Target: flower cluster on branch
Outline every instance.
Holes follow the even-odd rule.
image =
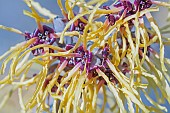
[[[18,44],[2,55],[0,59],[2,62],[0,73],[3,77],[0,81],[0,89],[2,90],[7,85],[13,86],[8,94],[18,89],[19,103],[21,106],[21,110],[25,112],[35,108],[37,112],[45,111],[50,112],[67,113],[72,112],[70,113],[115,112],[119,112],[123,113],[130,112],[143,112],[147,113],[152,112],[160,112],[167,111],[167,108],[161,105],[165,100],[170,104],[170,78],[169,73],[170,59],[164,57],[164,45],[169,45],[169,39],[163,36],[154,18],[151,13],[154,12],[159,11],[159,6],[170,7],[170,4],[163,2],[151,0],[134,0],[133,3],[128,0],[118,0],[109,5],[102,5],[105,3],[107,4],[107,0],[92,0],[87,2],[84,0],[65,0],[65,8],[61,0],[56,0],[62,12],[63,16],[62,18],[41,7],[39,3],[32,0],[25,0],[25,2],[31,10],[31,12],[24,10],[24,14],[34,19],[37,24],[37,28],[32,33],[28,32],[21,32],[20,30],[0,25],[0,28],[14,32],[22,35],[25,37],[25,41]],[[30,89],[28,88],[35,85],[34,93],[32,95],[27,101],[24,100],[23,95],[25,88]],[[29,73],[35,64],[38,64],[41,68],[38,73],[30,76]],[[150,91],[155,90],[156,101],[150,96]],[[2,102],[0,107],[1,109],[10,96],[8,95]],[[159,44],[159,51],[156,51],[152,44]],[[145,25],[145,21],[150,22],[150,27]],[[10,68],[6,71],[7,63],[10,63]],[[37,12],[47,17],[47,19],[39,15]],[[78,13],[73,12],[78,8]],[[143,93],[145,98],[140,97]],[[54,26],[50,28],[49,23]],[[148,106],[146,101],[147,101],[151,104]],[[32,52],[33,57],[29,57]],[[62,31],[59,29],[63,27]]]

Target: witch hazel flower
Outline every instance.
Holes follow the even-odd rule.
[[[32,33],[27,33],[26,31],[25,36],[26,41],[30,40],[32,38],[36,38],[35,42],[29,46],[31,47],[29,48],[36,46],[36,45],[45,44],[52,45],[56,40],[56,38],[54,34],[54,30],[51,28],[45,25],[41,26],[43,27],[43,32],[42,32],[38,29],[37,29]],[[38,48],[34,50],[32,50],[33,55],[36,56],[44,53],[44,51],[43,47],[39,48]],[[50,49],[50,53],[54,52],[52,51],[54,50]]]
[[[31,33],[27,32],[23,33],[19,30],[0,25],[0,28],[17,33],[25,37],[25,41],[16,45],[0,57],[0,61],[2,62],[0,73],[4,75],[0,80],[0,88],[1,90],[9,84],[11,88],[7,95],[2,101],[0,108],[4,108],[3,107],[10,96],[15,90],[18,90],[19,102],[22,112],[27,112],[35,108],[37,112],[55,112],[60,113],[64,112],[69,113],[90,112],[119,112],[123,113],[130,112],[134,113],[135,112],[168,112],[168,109],[161,103],[165,102],[170,103],[170,97],[169,93],[170,87],[169,66],[170,64],[169,59],[164,57],[164,44],[169,45],[169,40],[163,36],[151,13],[154,12],[159,11],[159,8],[153,5],[170,7],[170,5],[164,2],[149,0],[135,0],[133,3],[128,0],[119,0],[113,4],[103,5],[104,3],[107,4],[106,0],[96,1],[94,0],[87,2],[81,0],[75,1],[65,1],[65,5],[64,7],[61,0],[56,0],[64,16],[59,18],[46,9],[41,7],[39,3],[32,0],[25,0],[25,2],[32,11],[24,11],[24,14],[35,19],[37,26],[34,32]],[[26,90],[30,91],[30,87],[35,89],[32,95],[26,99],[24,98]],[[31,68],[36,68],[33,66],[38,64],[39,68],[38,72],[30,76]],[[151,45],[155,44],[159,44],[159,52]],[[145,24],[145,20],[150,23],[151,28],[148,28]],[[44,18],[39,15],[37,11],[43,15],[47,16],[49,19]],[[78,9],[79,13],[75,14],[73,9]],[[150,95],[153,90],[154,92],[155,99]],[[7,71],[7,63],[10,63],[10,67]],[[73,41],[68,41],[68,39],[72,39],[74,37]],[[30,57],[31,51],[34,57]],[[106,16],[105,20],[100,19]],[[49,25],[47,24],[52,24],[54,28]]]

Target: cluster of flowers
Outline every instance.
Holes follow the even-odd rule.
[[[169,59],[164,57],[164,44],[169,44],[168,38],[162,37],[159,28],[151,14],[151,12],[158,11],[158,7],[150,7],[154,4],[169,7],[170,5],[164,2],[149,0],[134,0],[134,4],[127,0],[119,0],[108,7],[101,5],[108,0],[94,0],[87,2],[81,0],[73,1],[75,0],[65,1],[65,10],[63,7],[61,0],[57,0],[59,6],[65,18],[55,21],[60,18],[54,18],[54,14],[41,7],[38,3],[31,0],[25,0],[26,3],[30,8],[32,12],[24,11],[25,14],[35,19],[37,23],[38,27],[32,34],[27,32],[23,33],[16,29],[7,27],[0,25],[0,28],[18,33],[24,36],[26,41],[15,46],[0,57],[0,60],[5,59],[0,70],[1,74],[4,74],[6,65],[10,60],[12,61],[8,75],[3,78],[0,82],[2,88],[8,84],[16,86],[10,90],[14,91],[17,87],[19,96],[19,102],[23,111],[27,111],[35,107],[37,108],[37,112],[44,111],[51,111],[50,102],[46,102],[46,100],[50,101],[49,97],[53,99],[52,104],[52,112],[90,112],[118,111],[125,113],[128,111],[124,108],[127,104],[129,112],[137,112],[141,111],[146,112],[158,112],[167,111],[166,107],[159,105],[165,98],[170,103],[169,85],[170,81],[170,74],[167,70],[170,63]],[[36,87],[34,93],[28,102],[25,105],[22,95],[25,86],[31,86],[36,83]],[[41,71],[28,79],[27,75],[34,62],[42,67]],[[153,89],[156,93],[156,98],[161,101],[157,103],[150,97],[148,91]],[[148,107],[140,96],[141,92],[144,93],[147,100],[152,104]],[[158,54],[151,46],[157,42],[160,46],[160,51]],[[64,27],[63,32],[58,32],[57,28],[60,28],[56,22],[61,22]],[[150,23],[151,28],[146,28],[144,21],[145,16]],[[44,15],[48,15],[50,19],[46,19],[38,15],[37,10]],[[77,43],[67,43],[67,40],[71,39],[74,37]],[[76,15],[73,11],[75,7],[79,7],[79,14]],[[53,24],[54,28],[41,24],[41,22]],[[29,54],[32,50],[34,57],[29,60]],[[99,21],[98,19],[104,16],[105,20]],[[161,96],[157,95],[159,90],[161,92]],[[0,107],[4,105],[5,101],[4,100]],[[103,98],[100,103],[97,100]],[[105,107],[108,102],[109,107]],[[99,96],[103,93],[103,97]]]
[[[107,14],[108,19],[111,25],[114,25],[117,20],[119,20],[123,13],[124,12],[125,12],[127,13],[123,16],[126,17],[134,14],[138,11],[141,11],[146,9],[150,7],[152,4],[151,0],[134,0],[134,1],[133,5],[130,1],[126,0],[124,1],[119,1],[114,4],[113,3],[113,7],[120,8],[118,7],[123,7],[123,8],[119,13],[115,14]],[[110,9],[110,6],[103,6],[103,8],[107,10]],[[130,20],[129,22],[131,22]]]

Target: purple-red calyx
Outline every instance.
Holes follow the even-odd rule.
[[[79,19],[78,18],[77,22],[73,23],[70,27],[70,31],[77,31],[82,32],[84,29],[86,24],[84,23]]]
[[[69,31],[77,31],[81,33],[82,34],[84,29],[86,25],[86,23],[85,23],[80,19],[77,20],[73,23],[71,25]],[[87,17],[85,16],[81,17],[84,18],[86,21],[87,19]],[[75,15],[76,15],[76,14],[75,13]]]
[[[36,38],[36,39],[34,43],[30,45],[30,49],[31,48],[40,44],[45,44],[52,45],[56,40],[56,39],[53,34],[54,34],[54,30],[51,28],[45,25],[43,25],[43,32],[41,32],[37,27],[33,33],[31,33],[25,32],[25,40],[30,40],[32,38]],[[44,53],[44,51],[43,47],[39,48],[38,48],[34,50],[32,50],[33,55],[35,56],[40,55]],[[52,48],[51,50],[50,48],[49,52],[53,52]]]
[[[152,1],[150,0],[135,0],[134,3],[134,4],[136,8],[136,10],[139,9],[139,11],[144,10],[150,7],[151,7],[152,3]]]
[[[62,65],[62,61],[63,63],[65,59],[66,61],[67,59],[68,63],[66,67],[69,69],[71,69],[76,65],[81,62],[80,70],[82,70],[83,71],[86,67],[86,72],[88,73],[88,77],[89,79],[93,77],[96,77],[97,75],[96,69],[99,69],[103,71],[107,75],[109,79],[115,83],[117,83],[117,81],[113,74],[113,73],[109,68],[106,62],[106,61],[109,57],[110,53],[109,52],[109,46],[107,43],[103,49],[101,49],[101,57],[99,58],[96,57],[93,52],[88,51],[90,50],[86,50],[82,47],[84,46],[80,46],[72,53],[76,53],[80,55],[79,56],[69,57],[58,57],[59,60]],[[73,48],[74,46],[70,44],[67,44],[65,48],[67,51]],[[94,61],[98,60],[96,59],[100,60],[100,63],[98,63],[94,62]],[[99,76],[99,80],[105,80],[100,77]]]
[[[134,14],[139,10],[140,11],[144,10],[150,7],[151,7],[152,3],[152,1],[150,0],[135,0],[134,3],[132,3],[128,0],[120,0],[114,4],[113,7],[120,8],[118,7],[123,7],[123,8],[120,12],[116,14],[112,14],[111,12],[111,14],[107,14],[106,16],[110,23],[110,25],[114,25],[117,20],[119,20],[119,19],[122,15],[124,11],[125,13],[124,17],[130,16]],[[103,6],[103,9],[109,10],[111,8],[108,6]]]

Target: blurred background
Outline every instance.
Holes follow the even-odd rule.
[[[23,14],[23,10],[30,10],[27,6],[23,1],[24,0],[0,0],[0,25],[4,25],[9,27],[13,27],[18,29],[22,31],[23,32],[27,31],[32,33],[37,26],[33,18],[28,17]],[[10,47],[15,45],[20,42],[24,41],[24,37],[19,35],[12,32],[7,31],[3,30],[0,29],[0,43],[1,41],[0,48],[0,55],[1,55],[9,49]],[[14,93],[14,94],[10,100],[7,105],[6,104],[2,110],[0,110],[0,113],[6,113],[4,112],[13,113],[18,112],[18,111],[20,108],[18,102],[16,102],[17,97],[18,95]],[[42,6],[48,9],[53,13],[58,14],[56,15],[61,15],[61,12],[57,4],[57,1],[55,0],[34,0],[38,2],[42,5]],[[161,7],[159,12],[153,13],[154,16],[157,21],[158,25],[161,27],[167,24],[166,21],[168,14],[168,10],[165,8],[163,8]],[[170,54],[168,48],[166,48],[165,55],[166,57],[170,58]],[[3,98],[5,90],[4,92],[0,92],[0,98]],[[166,106],[169,110],[170,113],[170,105],[168,104],[166,104]],[[168,0],[159,0],[161,1],[168,2]],[[112,0],[109,0],[109,2],[112,2]],[[132,1],[134,0],[130,0]]]

